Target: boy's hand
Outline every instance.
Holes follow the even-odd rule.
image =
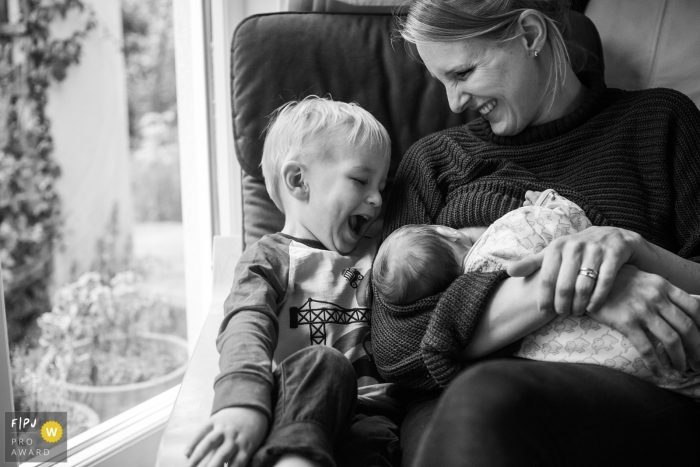
[[[542,192],[533,191],[527,190],[525,196],[526,200],[524,201],[523,206],[533,206],[539,198],[541,196]]]
[[[219,411],[212,415],[187,448],[185,454],[189,458],[188,467],[221,467],[228,461],[230,467],[242,467],[247,466],[251,456],[255,453],[267,434],[268,424],[268,419],[260,410],[244,407],[231,407]]]

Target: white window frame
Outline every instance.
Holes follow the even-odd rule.
[[[213,212],[210,156],[212,148],[210,144],[210,127],[208,103],[207,74],[205,51],[203,2],[180,1],[173,1],[173,8],[177,93],[178,125],[181,180],[187,322],[188,341],[191,353],[202,325],[211,296],[211,245],[214,217]]]

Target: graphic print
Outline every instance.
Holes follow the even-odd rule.
[[[326,324],[343,324],[364,323],[369,325],[370,308],[353,308],[347,309],[330,302],[318,301],[310,298],[300,307],[290,307],[290,328],[295,329],[302,325],[309,325],[311,345],[326,345]]]
[[[357,269],[353,268],[345,268],[342,272],[343,277],[347,280],[352,288],[357,288],[359,282],[365,277]]]

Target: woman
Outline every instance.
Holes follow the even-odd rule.
[[[492,359],[460,368],[460,359],[473,360],[513,342],[551,319],[552,313],[588,315],[626,334],[653,372],[660,368],[658,352],[666,351],[676,369],[700,368],[700,304],[688,294],[700,294],[700,114],[692,102],[678,92],[659,89],[632,93],[606,88],[601,74],[573,72],[557,25],[566,11],[561,2],[537,0],[416,0],[401,27],[401,35],[415,46],[428,71],[443,83],[453,112],[476,108],[482,117],[463,127],[446,130],[417,142],[403,159],[388,203],[385,235],[408,223],[444,224],[456,228],[485,226],[523,203],[525,191],[553,188],[583,208],[596,227],[557,240],[535,257],[512,266],[508,273],[470,273],[458,279],[446,292],[405,307],[389,306],[377,296],[373,314],[373,346],[380,370],[389,379],[424,390],[451,386],[443,393],[423,437],[415,465],[561,465],[663,462],[668,465],[700,462],[693,448],[700,434],[700,406],[695,402],[616,371],[592,365],[557,364],[516,359]],[[402,430],[403,444],[409,451],[436,403],[430,400],[413,403]],[[653,337],[664,346],[655,350]]]

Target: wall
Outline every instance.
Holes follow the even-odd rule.
[[[87,270],[95,259],[97,240],[105,233],[114,205],[119,207],[119,229],[123,236],[130,231],[132,212],[128,175],[129,153],[128,120],[124,58],[121,51],[122,39],[120,0],[86,0],[96,14],[97,26],[86,39],[83,46],[81,64],[69,67],[66,80],[49,88],[47,114],[51,120],[55,146],[55,156],[62,168],[58,189],[63,201],[64,219],[64,250],[56,255],[55,281],[59,285],[69,280],[73,267],[79,273]],[[59,35],[71,32],[84,19],[77,15],[71,15],[62,23],[57,25],[55,33]]]

